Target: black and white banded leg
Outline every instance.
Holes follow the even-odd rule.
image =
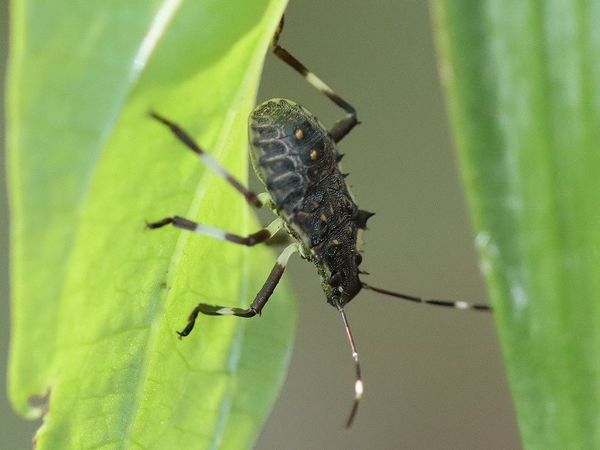
[[[298,244],[294,243],[285,248],[278,258],[276,263],[271,271],[264,284],[249,307],[247,309],[235,307],[212,305],[201,303],[196,306],[188,318],[188,323],[184,329],[177,333],[182,337],[189,335],[193,328],[198,315],[201,314],[219,316],[227,315],[248,318],[250,318],[260,314],[273,293],[283,274],[289,260],[290,256],[299,250]]]
[[[279,45],[279,38],[284,25],[284,16],[282,18],[272,40],[272,50],[274,54],[300,74],[309,84],[325,95],[337,105],[348,113],[346,117],[336,122],[329,132],[331,136],[336,143],[342,140],[354,127],[360,123],[357,118],[357,113],[354,107],[344,100],[337,94],[324,82],[285,49]]]
[[[167,225],[173,225],[174,227],[182,229],[218,239],[224,240],[241,245],[252,246],[265,242],[273,236],[283,227],[283,219],[277,218],[266,227],[254,233],[244,236],[237,235],[218,228],[203,224],[197,223],[179,216],[165,218],[159,221],[147,224],[148,228],[153,229],[160,228]]]
[[[475,304],[460,300],[447,300],[429,299],[400,293],[380,288],[374,287],[366,283],[362,282],[362,287],[365,289],[391,296],[416,303],[426,304],[434,306],[440,306],[464,310],[470,309],[478,311],[490,311],[492,310],[491,306],[483,304]]]
[[[216,174],[226,181],[245,197],[246,201],[250,204],[256,207],[261,208],[263,204],[258,195],[245,187],[214,159],[201,148],[185,130],[175,123],[155,112],[151,111],[150,116],[169,128],[174,135],[187,147],[192,151],[197,154],[203,163]]]

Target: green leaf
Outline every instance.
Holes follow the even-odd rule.
[[[528,448],[585,449],[600,448],[600,260],[600,64],[600,2],[596,0],[567,1],[497,0],[438,0],[434,2],[441,59],[441,75],[446,85],[455,132],[484,270],[493,302],[524,446]]]
[[[250,447],[280,387],[289,356],[295,316],[293,304],[282,285],[259,320],[201,317],[193,333],[181,342],[174,333],[185,325],[189,312],[199,301],[228,305],[248,305],[275,261],[267,248],[247,248],[167,228],[148,232],[143,222],[177,214],[241,234],[258,228],[242,196],[197,161],[163,126],[147,118],[151,108],[186,127],[212,155],[244,183],[247,179],[247,117],[253,106],[264,56],[274,29],[283,11],[285,0],[224,1],[138,0],[124,2],[46,2],[38,0],[12,1],[12,28],[7,110],[8,116],[9,187],[11,199],[13,320],[9,391],[14,407],[29,418],[39,415],[41,410],[28,404],[31,396],[50,394],[46,419],[37,436],[38,448],[235,448]]]

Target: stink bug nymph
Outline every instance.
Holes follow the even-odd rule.
[[[374,214],[358,207],[350,193],[339,165],[342,156],[336,146],[358,123],[356,110],[293,56],[278,44],[283,22],[283,17],[272,41],[272,52],[296,71],[311,85],[345,111],[347,115],[328,129],[310,112],[302,106],[288,99],[276,98],[265,101],[254,109],[249,118],[250,155],[253,168],[267,192],[258,195],[246,188],[208,154],[179,125],[153,111],[150,116],[168,127],[183,144],[199,156],[202,162],[242,194],[249,204],[259,208],[267,205],[278,217],[265,228],[246,236],[242,236],[176,216],[149,223],[147,227],[154,229],[168,225],[238,244],[250,246],[265,242],[283,228],[293,241],[279,256],[265,283],[247,309],[201,303],[194,308],[184,329],[177,333],[183,338],[192,331],[198,314],[222,316],[227,315],[249,318],[260,315],[282,276],[290,256],[296,252],[316,266],[327,302],[339,311],[351,349],[356,371],[354,403],[346,423],[347,428],[352,424],[363,392],[363,385],[357,349],[345,313],[344,308],[363,288],[409,301],[461,309],[490,310],[488,305],[475,305],[460,301],[435,300],[407,295],[372,286],[359,279],[362,258],[357,246],[358,233],[366,228],[367,220]]]

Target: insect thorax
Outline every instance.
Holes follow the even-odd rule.
[[[298,104],[286,99],[271,99],[256,107],[249,118],[249,127],[252,163],[257,175],[272,197],[279,214],[301,242],[310,252],[311,257],[317,265],[328,300],[331,304],[346,303],[360,291],[357,262],[357,238],[359,210],[351,196],[338,166],[339,156],[334,142],[325,128],[314,115]],[[340,290],[333,289],[328,285],[331,275],[339,272]]]

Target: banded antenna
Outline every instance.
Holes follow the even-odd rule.
[[[340,313],[351,349],[356,371],[355,378],[355,396],[352,408],[346,423],[346,428],[350,428],[356,415],[360,401],[364,391],[364,387],[362,379],[359,357],[354,339],[346,316],[343,307],[337,306]]]
[[[483,304],[474,304],[460,300],[447,300],[429,299],[400,293],[372,286],[366,283],[362,282],[362,287],[368,290],[416,303],[455,308],[461,310],[471,309],[477,311],[492,311],[491,306]],[[362,378],[359,357],[353,335],[350,327],[343,307],[338,306],[344,326],[348,341],[350,345],[355,366],[355,395],[352,408],[346,423],[346,428],[350,428],[355,418],[364,390],[364,386]]]
[[[364,289],[371,290],[378,293],[398,298],[416,303],[426,304],[434,306],[440,306],[453,308],[461,310],[465,310],[470,309],[478,311],[490,311],[492,310],[491,306],[483,304],[474,304],[460,300],[448,300],[428,299],[421,297],[404,294],[372,286],[362,281],[362,286]]]

